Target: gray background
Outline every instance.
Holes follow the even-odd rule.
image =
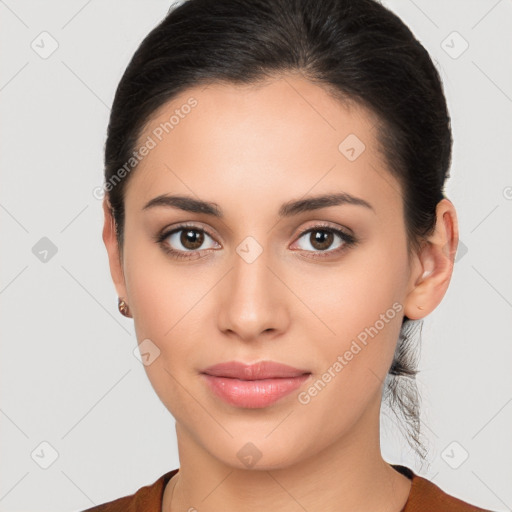
[[[134,50],[149,31],[166,15],[170,1],[0,1],[2,60],[0,71],[2,147],[0,205],[2,263],[0,267],[0,298],[2,318],[1,396],[1,442],[0,511],[67,511],[83,509],[131,493],[178,466],[174,420],[157,398],[134,351],[136,345],[132,321],[119,315],[101,235],[102,221],[101,201],[92,196],[94,188],[102,185],[102,153],[110,106],[118,82]],[[458,210],[461,241],[450,289],[439,308],[425,320],[419,379],[422,402],[422,420],[429,447],[428,467],[420,467],[387,414],[383,413],[382,450],[388,462],[404,463],[448,492],[478,505],[503,512],[512,508],[512,346],[510,342],[512,302],[512,177],[511,173],[512,79],[510,52],[512,45],[512,2],[508,0],[453,1],[385,1],[410,27],[429,52],[441,73],[452,117],[454,140],[452,173],[446,191]]]

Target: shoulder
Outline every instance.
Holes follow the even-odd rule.
[[[393,465],[394,468],[412,480],[411,490],[405,506],[401,512],[430,512],[434,510],[441,512],[492,512],[478,507],[446,493],[438,486],[429,480],[414,473],[410,468],[403,466]]]
[[[140,488],[133,494],[116,499],[87,509],[81,512],[143,512],[161,512],[162,499],[165,487],[167,483],[173,475],[177,473],[178,468],[163,475],[153,483]]]

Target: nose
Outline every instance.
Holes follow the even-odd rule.
[[[234,255],[232,269],[223,281],[222,286],[222,296],[219,303],[218,322],[219,329],[225,334],[246,341],[255,341],[263,337],[275,337],[287,330],[290,319],[289,304],[290,294],[279,275],[278,265],[271,262],[265,250],[254,259],[246,257],[242,250]]]

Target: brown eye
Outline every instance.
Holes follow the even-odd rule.
[[[310,243],[314,248],[322,251],[328,249],[332,245],[334,238],[334,233],[322,230],[315,230],[310,233]]]
[[[331,227],[319,225],[319,226],[308,229],[301,234],[296,243],[301,250],[312,253],[311,257],[319,257],[333,255],[338,253],[356,244],[356,239],[353,235],[346,233],[342,230]]]
[[[193,229],[186,229],[181,231],[181,235],[179,238],[181,244],[187,249],[192,250],[196,250],[200,248],[204,241],[204,233]]]
[[[212,237],[202,229],[194,226],[188,226],[184,225],[163,233],[157,237],[157,241],[167,253],[171,254],[176,257],[197,257],[199,252],[204,249],[218,248],[219,246]]]
[[[301,235],[299,239],[305,240],[306,243],[299,244],[301,249],[306,250],[322,251],[324,252],[330,249],[335,249],[344,243],[346,238],[342,232],[331,229],[323,228],[312,228]],[[336,238],[340,239],[336,247],[331,246],[336,242]]]

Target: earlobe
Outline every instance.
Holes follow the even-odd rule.
[[[412,289],[408,294],[405,301],[404,314],[412,320],[422,319],[436,308],[446,293],[452,274],[455,255],[458,242],[458,229],[456,213],[453,204],[447,199],[443,199],[438,204],[436,210],[436,227],[434,233],[428,238],[416,257],[416,261],[411,274]]]
[[[122,264],[116,235],[115,222],[110,205],[106,195],[103,201],[104,221],[102,236],[107,251],[111,276],[116,289],[117,295],[120,297],[126,297],[126,289]]]

